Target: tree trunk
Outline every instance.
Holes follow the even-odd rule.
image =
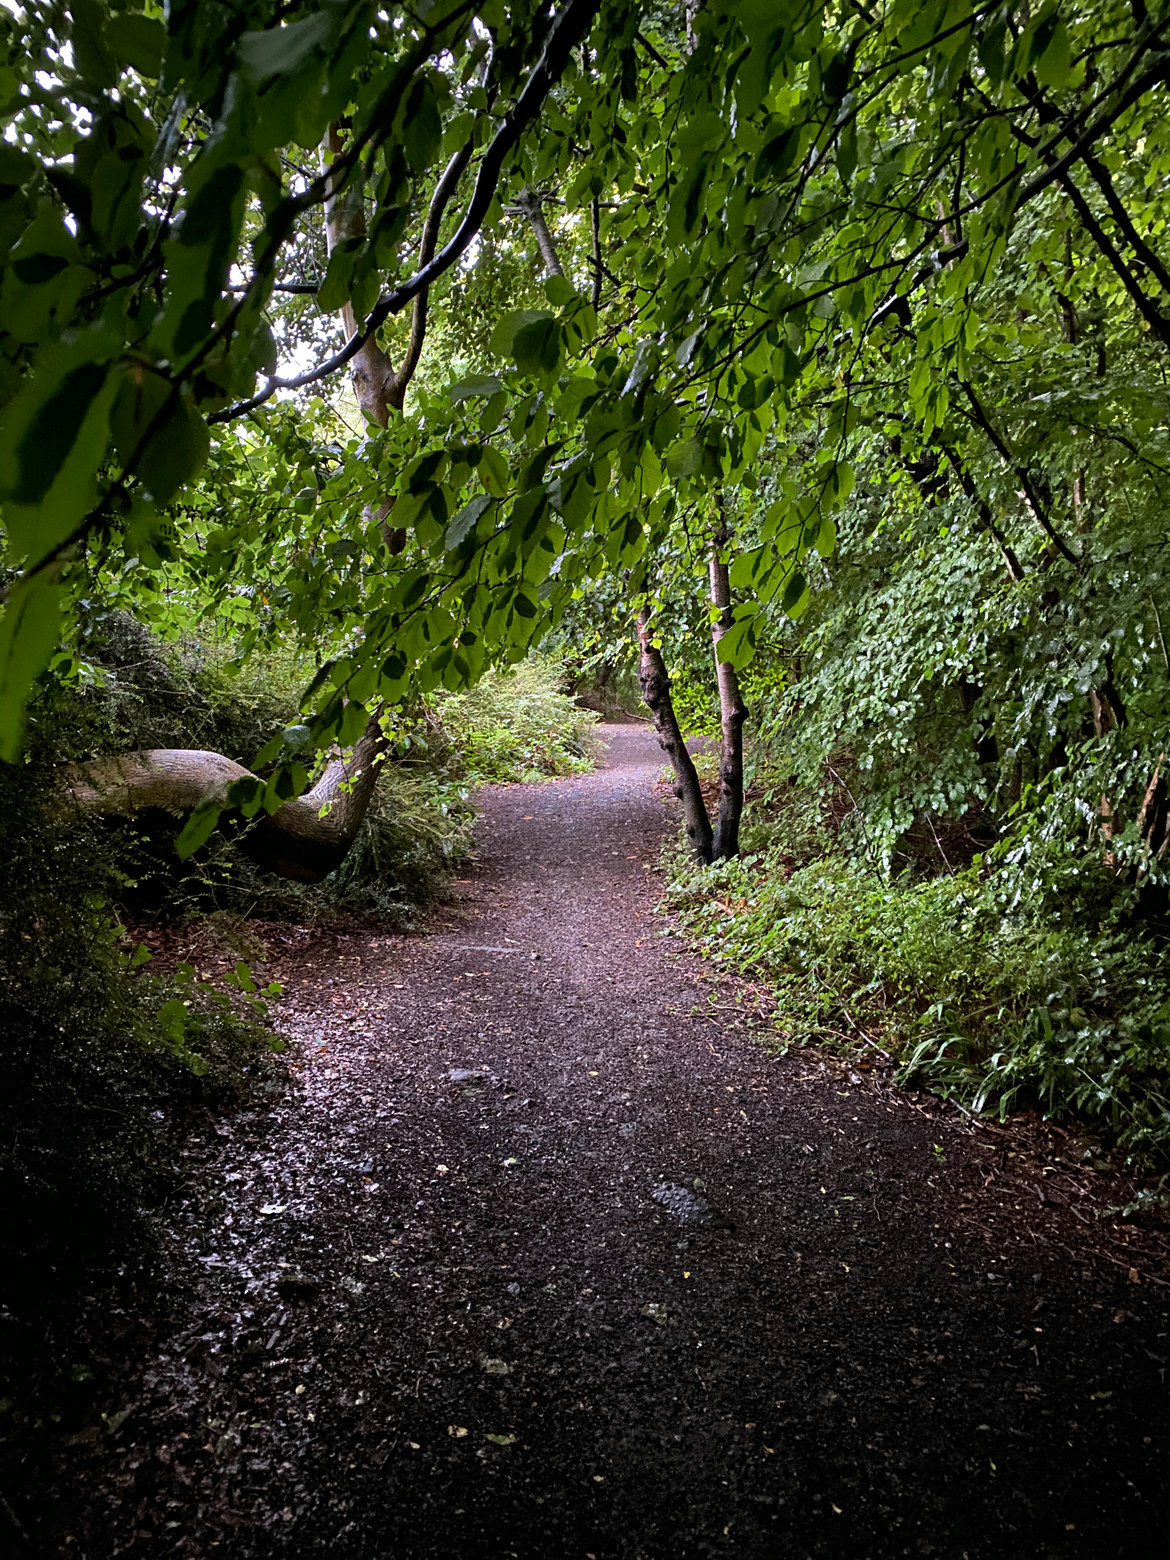
[[[1126,722],[1125,706],[1114,685],[1111,666],[1107,664],[1107,674],[1101,686],[1090,688],[1089,693],[1095,737],[1100,741]],[[1117,856],[1112,847],[1117,831],[1117,822],[1113,801],[1108,793],[1103,793],[1099,805],[1101,834],[1106,846],[1103,863],[1112,871],[1117,865]]]
[[[729,571],[724,551],[728,540],[728,530],[725,522],[720,525],[713,542],[709,558],[710,600],[717,613],[712,625],[712,634],[721,717],[721,751],[719,813],[714,835],[712,860],[732,859],[739,853],[739,833],[744,801],[743,748],[743,728],[748,712],[742,698],[736,670],[732,664],[719,658],[719,644],[732,623]]]
[[[395,400],[397,376],[391,361],[373,335],[359,350],[350,363],[351,381],[359,407],[366,416],[383,428],[388,426],[390,409]],[[324,210],[327,250],[330,256],[339,244],[365,236],[366,228],[361,181],[355,180],[339,192],[330,187]],[[332,158],[343,150],[342,139],[336,126],[330,126],[323,148]],[[359,327],[351,301],[346,300],[341,310],[346,335],[351,338]]]
[[[514,209],[528,220],[535,236],[547,276],[564,276],[563,268],[543,212],[542,197],[525,186],[515,203]]]
[[[686,832],[698,860],[706,865],[713,860],[713,833],[695,767],[677,720],[670,693],[670,680],[661,652],[653,642],[648,609],[644,608],[638,617],[637,628],[640,651],[639,680],[644,700],[651,712],[661,748],[669,755],[675,774],[675,793],[682,805]]]
[[[303,882],[318,882],[341,863],[355,840],[375,790],[378,764],[389,740],[382,733],[379,709],[372,715],[366,729],[348,757],[334,758],[311,790],[258,821],[245,837],[245,846],[259,862],[281,876]],[[247,768],[220,754],[201,750],[159,749],[94,760],[66,768],[61,774],[59,800],[52,810],[58,823],[79,816],[132,816],[152,810],[183,816],[205,801],[226,802],[228,788],[236,779],[255,778]]]

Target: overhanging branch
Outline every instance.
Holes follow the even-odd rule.
[[[471,198],[460,226],[440,251],[409,279],[380,299],[363,324],[337,353],[304,374],[285,379],[274,376],[256,396],[208,416],[209,424],[233,420],[267,401],[280,389],[294,390],[316,383],[345,366],[388,318],[400,312],[459,259],[477,233],[495,196],[506,156],[515,148],[525,130],[535,120],[552,86],[559,80],[573,48],[584,34],[595,13],[600,0],[569,0],[553,21],[541,57],[534,66],[518,98],[483,154]]]

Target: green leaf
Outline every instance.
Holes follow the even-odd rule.
[[[73,0],[67,13],[72,22],[71,40],[74,64],[90,89],[111,87],[118,77],[118,64],[107,37],[106,28],[109,13],[97,0]]]
[[[205,843],[217,826],[222,810],[222,803],[214,799],[207,799],[197,805],[188,818],[175,843],[175,847],[180,859],[186,860]]]
[[[821,85],[824,96],[831,103],[839,102],[844,96],[852,73],[854,48],[850,45],[827,61],[821,68]]]
[[[158,505],[169,503],[179,491],[204,465],[210,446],[210,435],[207,426],[195,410],[189,399],[170,391],[161,407],[139,427],[137,443],[133,447],[137,454],[132,467]]]
[[[328,17],[323,11],[297,21],[263,31],[243,34],[239,41],[239,55],[246,72],[259,82],[274,76],[295,73],[309,58],[325,44],[330,30]]]
[[[497,324],[493,331],[490,341],[490,349],[494,354],[511,357],[516,336],[524,328],[539,321],[553,321],[553,316],[544,310],[520,309],[505,315]]]
[[[572,285],[565,277],[557,275],[551,275],[544,280],[544,292],[550,303],[557,307],[562,307],[577,298],[578,294]]]
[[[1049,28],[1044,28],[1043,22],[1037,32],[1037,42],[1042,51],[1036,61],[1034,68],[1038,81],[1054,90],[1058,90],[1066,84],[1071,71],[1072,58],[1070,38],[1064,22],[1054,15]],[[1046,31],[1048,35],[1045,41],[1041,37],[1041,31]]]
[[[156,1021],[164,1037],[173,1043],[182,1041],[189,1015],[189,1011],[184,1001],[177,998],[171,998],[162,1005],[156,1017]]]
[[[159,21],[139,13],[122,13],[112,17],[106,25],[106,36],[116,56],[146,78],[157,79],[160,74],[167,44],[166,30]]]
[[[754,172],[756,182],[779,178],[792,166],[798,152],[800,141],[800,127],[788,127],[767,141],[757,157]]]
[[[507,398],[502,389],[500,392],[491,396],[486,403],[480,421],[480,429],[485,434],[490,434],[496,431],[505,415],[507,407]]]
[[[91,407],[105,386],[109,368],[107,363],[88,361],[68,370],[57,383],[48,387],[48,393],[32,396],[28,415],[22,419],[23,406],[14,407],[4,442],[7,446],[14,426],[18,432],[12,451],[13,470],[10,479],[6,469],[0,479],[5,496],[18,505],[37,505],[46,495],[73,448]]]
[[[353,275],[357,257],[365,242],[362,238],[353,238],[336,244],[329,257],[325,276],[316,294],[317,304],[323,313],[337,312],[350,299]]]
[[[502,496],[508,489],[511,479],[511,474],[507,463],[497,450],[489,446],[483,449],[478,468],[479,479],[485,488],[496,497]]]
[[[117,383],[103,357],[112,344],[109,335],[88,332],[67,346],[44,353],[37,370],[5,409],[0,425],[0,492],[11,555],[44,558],[71,533],[97,500],[97,472],[108,445],[110,409]]]
[[[701,468],[703,452],[701,444],[697,440],[689,439],[672,447],[666,457],[666,468],[669,476],[676,482],[697,474]]]
[[[476,496],[457,513],[451,521],[445,536],[445,548],[450,551],[460,546],[473,532],[480,517],[490,508],[494,501],[491,495],[485,493]]]
[[[57,645],[60,629],[60,590],[55,578],[44,572],[19,579],[12,588],[0,622],[0,759],[12,763],[18,755],[23,730],[25,706],[34,680],[48,663]]]
[[[434,92],[429,80],[422,76],[412,86],[403,117],[402,137],[404,150],[410,166],[416,173],[425,171],[438,155],[442,142],[442,122]]]
[[[512,345],[512,352],[518,368],[522,373],[529,374],[550,373],[556,369],[560,355],[560,331],[553,316],[543,315],[516,330]]]
[[[790,578],[783,593],[781,605],[783,609],[789,616],[796,617],[800,615],[804,608],[805,600],[807,596],[807,582],[803,574],[798,569]]]
[[[492,398],[503,390],[502,382],[495,376],[489,375],[470,376],[448,386],[447,395],[450,400],[456,403],[475,398]]]

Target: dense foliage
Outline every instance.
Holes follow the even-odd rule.
[[[786,969],[821,916],[827,958],[934,1023],[909,1045],[921,1069],[1108,1115],[1139,1144],[1160,1136],[1165,997],[1159,982],[1170,820],[1163,753],[1170,669],[1163,627],[1170,269],[1165,258],[1167,9],[1128,3],[797,5],[435,0],[410,10],[351,2],[157,6],[88,0],[67,9],[31,4],[2,19],[0,225],[10,245],[0,282],[0,481],[9,589],[0,635],[0,748],[18,759],[26,697],[36,679],[84,678],[86,615],[117,607],[173,637],[214,620],[247,659],[289,644],[305,661],[304,694],[268,731],[231,799],[251,816],[309,785],[312,750],[356,739],[376,699],[394,720],[440,688],[455,696],[554,631],[587,662],[617,666],[634,621],[667,649],[686,712],[711,694],[711,625],[754,713],[760,786],[794,780],[810,814],[832,801],[826,864],[776,846],[766,860]],[[702,581],[712,550],[729,565],[733,607],[713,613]],[[209,837],[210,812],[183,836],[188,851]],[[928,958],[917,916],[948,959]]]

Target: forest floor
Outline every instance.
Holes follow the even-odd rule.
[[[654,735],[641,726],[611,726],[607,765],[593,775],[486,792],[475,867],[422,935],[273,933],[269,975],[285,982],[277,1018],[294,1043],[291,1087],[190,1139],[182,1194],[169,1210],[169,1277],[156,1300],[103,1311],[79,1345],[101,1385],[97,1413],[46,1451],[19,1504],[30,1555],[311,1560],[656,1560],[932,1556],[945,1560],[1162,1560],[1170,1551],[1166,1397],[1168,1269],[1161,1236],[1109,1216],[1120,1183],[1033,1128],[998,1133],[805,1052],[772,1057],[726,980],[702,965],[656,916],[658,854],[668,825]]]

